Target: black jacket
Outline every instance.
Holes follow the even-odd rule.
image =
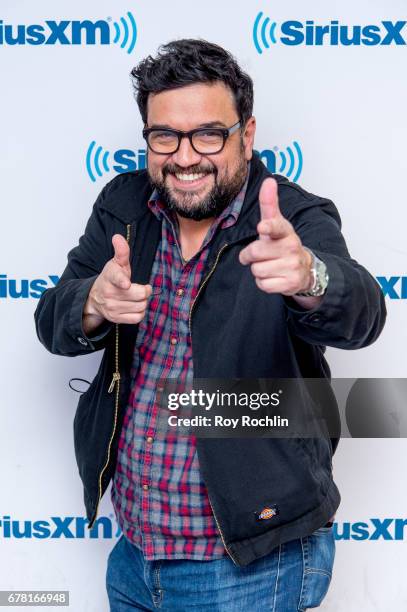
[[[303,310],[290,299],[277,294],[268,294],[257,288],[249,267],[238,262],[239,251],[256,237],[256,226],[260,219],[258,195],[262,181],[271,174],[255,154],[252,162],[246,197],[236,224],[217,233],[211,246],[203,282],[191,309],[190,324],[193,354],[194,376],[198,378],[256,378],[331,377],[323,354],[326,346],[355,349],[372,344],[381,332],[386,316],[384,298],[374,278],[350,256],[340,230],[341,224],[337,210],[330,200],[311,194],[277,173],[280,210],[293,225],[302,242],[326,263],[330,281],[320,306],[310,311]],[[82,328],[82,311],[92,284],[108,260],[113,257],[112,235],[119,232],[129,240],[131,255],[132,282],[148,283],[161,231],[161,224],[145,204],[152,192],[146,169],[118,175],[106,185],[98,197],[79,244],[68,253],[68,263],[57,285],[42,294],[35,313],[37,335],[47,349],[56,355],[75,356],[105,349],[98,373],[85,393],[80,396],[74,422],[74,444],[79,471],[84,487],[84,500],[90,528],[95,521],[99,502],[114,474],[119,436],[130,389],[129,377],[138,326],[106,322],[96,340],[86,336]],[[280,543],[310,534],[329,520],[339,506],[340,496],[332,477],[332,455],[336,447],[329,438],[257,439],[231,438],[227,439],[197,438],[197,449],[200,467],[218,528],[227,551],[236,565],[243,566],[268,553]],[[275,504],[280,512],[270,520],[258,520],[258,511]]]

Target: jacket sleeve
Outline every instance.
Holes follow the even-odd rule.
[[[357,349],[367,346],[375,341],[382,331],[386,318],[386,308],[383,294],[375,278],[361,265],[350,256],[342,233],[339,213],[331,200],[315,196],[315,199],[293,215],[290,220],[304,245],[311,249],[317,257],[325,263],[329,277],[328,286],[320,304],[316,308],[309,310],[302,309],[292,298],[286,298],[287,312],[287,319],[292,330],[297,336],[309,343],[330,346],[343,349]]]
[[[107,212],[99,208],[99,204],[105,199],[108,183],[99,195],[93,207],[92,213],[86,225],[85,231],[79,240],[79,244],[69,251],[67,257],[68,263],[57,285],[44,291],[39,300],[34,316],[37,336],[43,345],[53,354],[67,356],[74,356],[88,353],[105,348],[109,334],[115,324],[108,321],[102,323],[93,335],[87,336],[84,332],[82,325],[82,313],[90,290],[94,282],[108,260],[112,257],[113,249],[111,242],[111,237],[106,234],[106,218]]]

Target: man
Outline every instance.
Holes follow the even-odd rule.
[[[42,293],[35,315],[38,337],[51,353],[72,356],[105,349],[98,374],[79,401],[74,423],[75,448],[90,528],[94,524],[100,500],[112,478],[112,501],[123,534],[108,557],[107,586],[111,610],[258,610],[291,611],[317,607],[328,592],[335,552],[331,522],[341,499],[332,477],[332,456],[337,444],[329,439],[215,439],[177,436],[157,430],[159,396],[164,381],[190,382],[193,377],[211,379],[329,378],[329,369],[323,355],[326,345],[352,350],[373,343],[382,330],[386,315],[383,297],[373,277],[349,255],[340,230],[340,215],[331,201],[308,192],[279,175],[272,175],[253,152],[256,123],[253,114],[253,81],[226,50],[202,40],[180,40],[166,44],[156,58],[148,56],[132,72],[148,150],[148,169],[119,175],[103,188],[79,244],[68,253],[68,264],[57,286]]]

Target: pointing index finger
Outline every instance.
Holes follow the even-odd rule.
[[[261,219],[258,226],[259,239],[264,240],[280,239],[288,235],[292,230],[291,224],[287,220],[280,211],[278,195],[278,183],[274,178],[270,177],[263,181],[259,194],[260,213]]]
[[[263,181],[260,189],[259,196],[261,219],[272,219],[281,214],[279,209],[278,198],[278,189],[276,179],[269,177]]]
[[[281,216],[278,203],[278,186],[276,180],[270,177],[263,181],[259,194],[260,214],[261,220],[272,220]],[[270,240],[272,236],[265,234],[260,234],[259,237],[262,240]]]

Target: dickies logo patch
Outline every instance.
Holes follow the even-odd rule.
[[[278,510],[277,506],[273,505],[274,506],[269,506],[264,508],[260,511],[255,513],[258,520],[265,520],[270,519],[278,514]]]

